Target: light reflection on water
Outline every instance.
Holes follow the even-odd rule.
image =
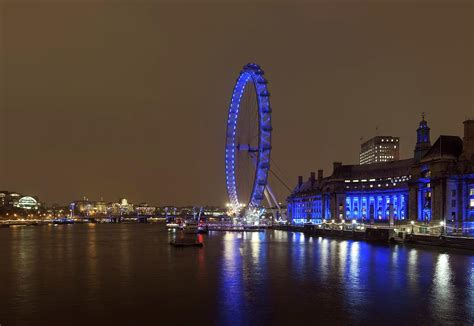
[[[108,225],[86,226],[69,226],[25,228],[0,230],[0,261],[5,262],[0,269],[0,319],[0,323],[11,324],[84,325],[100,320],[106,323],[135,324],[149,320],[160,322],[230,325],[294,324],[302,316],[309,316],[321,323],[344,324],[375,324],[383,322],[418,324],[472,324],[474,320],[474,257],[472,252],[419,247],[394,246],[308,236],[303,234],[278,231],[240,233],[216,232],[199,236],[204,245],[202,249],[193,248],[177,249],[168,245],[169,239],[175,236],[160,225]],[[88,310],[87,314],[66,313],[70,307]]]
[[[222,320],[227,324],[231,324],[233,321],[238,324],[243,324],[244,322],[241,310],[244,304],[244,292],[242,271],[243,273],[242,258],[243,251],[240,247],[241,241],[241,233],[236,238],[235,234],[229,233],[225,233],[222,239],[223,251],[224,255],[221,270],[219,291],[220,303],[228,308],[220,311]]]

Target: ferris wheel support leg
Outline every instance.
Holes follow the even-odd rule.
[[[270,196],[269,191],[268,192],[267,188],[265,188],[264,193],[265,196],[267,201],[270,208],[273,207],[272,200]],[[267,186],[268,188],[268,185]]]
[[[265,195],[268,196],[268,194],[271,198],[273,203],[273,206],[269,199],[269,201],[268,201],[270,206],[273,207],[277,207],[277,208],[280,212],[281,208],[269,184],[267,184],[265,190]],[[268,197],[267,198],[268,200]]]

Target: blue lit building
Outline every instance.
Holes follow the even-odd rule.
[[[317,224],[322,223],[323,219],[339,222],[356,220],[360,223],[373,224],[392,224],[405,223],[411,220],[428,225],[439,225],[444,222],[452,233],[474,233],[474,120],[464,121],[464,138],[453,136],[440,136],[434,144],[430,144],[430,129],[427,122],[423,117],[417,130],[417,141],[414,152],[413,158],[388,162],[359,165],[343,165],[339,162],[334,162],[332,174],[323,178],[323,171],[319,169],[318,174],[312,172],[305,182],[302,177],[298,177],[298,183],[287,200],[289,221],[294,224],[312,223]]]
[[[318,179],[313,172],[305,183],[300,176],[298,184],[288,200],[288,214],[293,223],[298,224],[307,223],[320,224],[323,219],[339,221],[343,220],[350,221],[355,220],[361,223],[376,223],[400,220],[406,220],[408,216],[408,202],[410,173],[414,161],[411,159],[389,162],[359,165],[343,165],[338,162],[334,163],[332,176],[324,178],[322,169],[318,171]]]

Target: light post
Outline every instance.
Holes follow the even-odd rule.
[[[74,214],[75,204],[73,201],[70,205],[70,215],[71,221],[74,217]]]
[[[414,226],[415,222],[413,221],[409,222],[411,223],[411,234],[414,234]]]
[[[355,219],[353,220],[352,221],[352,231],[355,232],[356,223],[357,223]]]
[[[443,221],[440,222],[441,230],[441,235],[445,235],[445,222]]]

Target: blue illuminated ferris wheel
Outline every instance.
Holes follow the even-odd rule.
[[[270,169],[271,139],[272,126],[271,119],[270,95],[267,88],[267,81],[264,77],[264,71],[256,63],[249,63],[243,67],[234,87],[228,113],[226,137],[225,158],[226,185],[231,207],[236,214],[245,207],[249,210],[255,210],[259,208],[264,197]]]

